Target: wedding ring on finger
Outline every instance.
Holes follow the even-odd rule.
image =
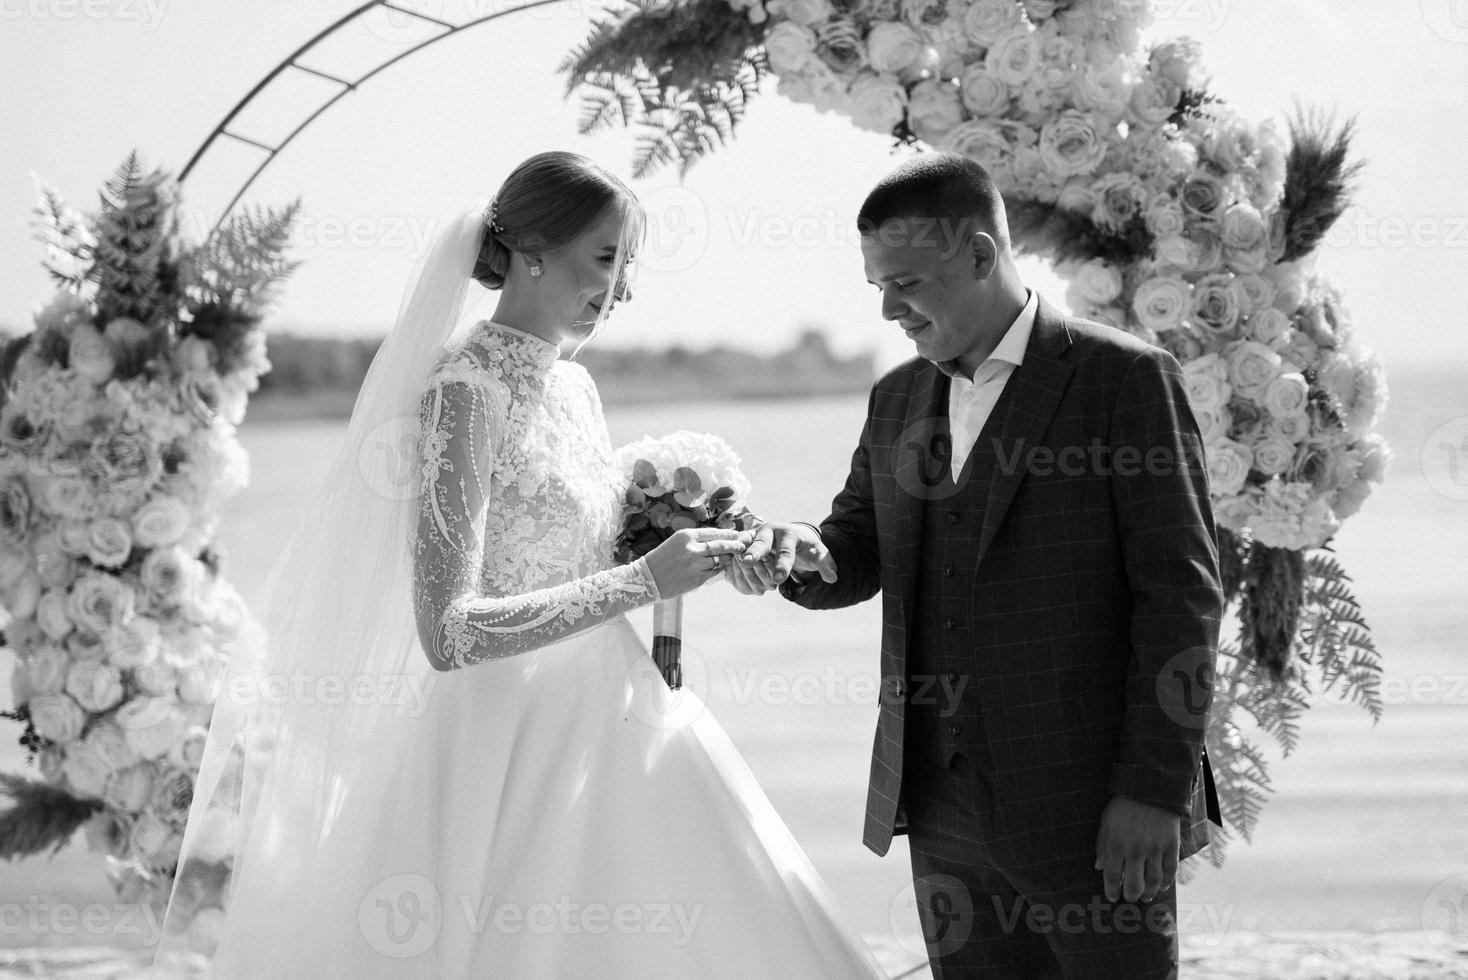
[[[724,567],[725,561],[725,556],[720,555],[712,556],[711,570],[718,570]]]

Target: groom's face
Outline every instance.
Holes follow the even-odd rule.
[[[865,276],[880,291],[882,318],[897,323],[916,347],[918,355],[936,363],[953,360],[971,351],[979,342],[984,279],[977,275],[969,248],[936,231],[928,225],[942,225],[925,219],[891,219],[861,239]]]

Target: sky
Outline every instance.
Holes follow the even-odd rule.
[[[852,221],[867,188],[897,162],[890,140],[776,95],[771,81],[728,148],[697,164],[681,184],[673,171],[631,182],[631,135],[577,136],[578,101],[566,99],[557,64],[586,31],[597,0],[552,0],[473,28],[406,58],[339,101],[272,162],[245,201],[276,206],[299,197],[305,207],[292,254],[304,264],[283,289],[267,327],[325,334],[380,335],[390,327],[414,258],[446,210],[490,194],[516,162],[541,149],[562,148],[588,153],[630,181],[654,219],[632,303],[618,309],[598,344],[703,347],[731,343],[766,351],[786,346],[803,326],[821,326],[840,352],[874,351],[885,366],[912,353],[895,326],[881,321],[877,292],[864,282]],[[1213,90],[1250,118],[1283,121],[1298,103],[1358,118],[1356,153],[1367,162],[1356,203],[1318,251],[1318,266],[1342,288],[1362,338],[1388,362],[1468,361],[1468,332],[1460,326],[1468,255],[1468,118],[1468,0],[1155,0],[1154,37],[1188,34],[1201,40]],[[339,0],[261,0],[232,4],[187,0],[0,0],[0,307],[0,324],[22,329],[50,292],[30,226],[37,174],[84,210],[94,206],[96,189],[134,147],[147,163],[177,171],[243,94],[296,47],[357,5]],[[318,70],[354,78],[423,36],[407,17],[385,16],[303,59]],[[184,185],[186,230],[202,231],[261,156],[251,148],[220,143]],[[280,138],[338,86],[297,72],[241,118],[234,129],[266,143]],[[509,0],[419,0],[408,5],[456,23],[508,7]],[[1036,261],[1024,266],[1030,283],[1063,304],[1063,285]]]

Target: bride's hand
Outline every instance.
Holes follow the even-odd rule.
[[[715,577],[722,575],[725,566],[746,549],[748,536],[731,529],[696,528],[677,531],[646,556],[645,560],[663,598],[669,599],[696,589]]]

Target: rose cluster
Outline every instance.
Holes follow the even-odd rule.
[[[220,503],[248,483],[248,461],[235,432],[248,393],[269,365],[258,336],[228,374],[216,370],[212,345],[194,336],[175,338],[166,346],[166,362],[123,378],[113,368],[146,347],[148,328],[122,316],[98,326],[96,298],[65,290],[36,314],[36,333],[14,367],[0,412],[0,603],[8,617],[4,638],[16,657],[11,690],[39,736],[38,759],[43,778],[73,795],[103,804],[87,828],[92,846],[107,852],[115,883],[126,900],[166,900],[223,666],[252,623],[237,591],[217,575],[210,548]]]
[[[1065,219],[1077,238],[1099,243],[1090,257],[1060,262],[1072,312],[1129,331],[1172,351],[1186,367],[1190,397],[1205,439],[1214,503],[1220,524],[1273,548],[1306,549],[1324,544],[1384,475],[1388,449],[1373,429],[1386,394],[1380,365],[1354,341],[1340,298],[1300,260],[1286,262],[1288,221],[1281,208],[1288,146],[1271,123],[1253,124],[1204,94],[1199,45],[1190,39],[1167,40],[1142,52],[1140,36],[1152,13],[1146,0],[740,0],[730,0],[765,27],[764,44],[782,95],[851,117],[857,125],[883,133],[909,134],[931,147],[971,156],[992,175],[1007,201],[1042,205]],[[1025,240],[1026,226],[1011,221],[1018,246],[1043,251],[1047,243]]]
[[[745,504],[751,487],[741,468],[741,461],[728,444],[717,436],[681,430],[662,438],[648,437],[617,450],[619,468],[626,476],[622,531],[618,540],[616,558],[624,564],[646,554],[677,530],[699,527],[715,527],[744,530],[752,521]]]

